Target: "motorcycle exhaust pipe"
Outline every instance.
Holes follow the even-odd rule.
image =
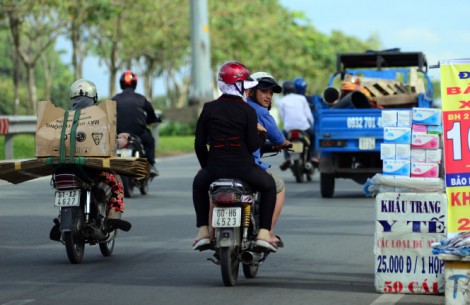
[[[249,251],[245,251],[241,253],[240,259],[243,264],[249,265],[257,263],[261,258],[261,253],[257,253]]]
[[[310,162],[306,162],[304,167],[305,167],[306,170],[311,170],[313,167],[311,163]]]

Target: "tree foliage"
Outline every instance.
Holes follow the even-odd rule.
[[[132,69],[139,75],[139,79],[144,85],[146,97],[153,98],[155,92],[153,85],[156,78],[164,78],[166,97],[157,99],[168,106],[185,106],[190,80],[190,2],[183,0],[136,0],[132,1],[116,0],[0,0],[0,53],[5,55],[0,60],[0,90],[18,82],[16,93],[9,92],[0,97],[0,113],[13,112],[14,100],[21,100],[20,113],[35,108],[34,90],[37,86],[38,100],[45,98],[55,100],[60,104],[67,101],[68,85],[75,79],[82,77],[82,64],[85,56],[96,55],[109,71],[109,96],[115,95],[116,76],[125,69]],[[318,32],[311,21],[302,12],[288,11],[276,0],[250,0],[228,1],[207,0],[209,5],[209,27],[211,51],[211,67],[214,72],[214,79],[219,66],[228,60],[237,60],[247,65],[252,72],[261,71],[271,72],[280,82],[302,75],[307,81],[310,93],[322,92],[329,76],[335,69],[336,53],[378,49],[380,45],[378,38],[373,36],[364,41],[336,31],[328,35]],[[62,64],[58,52],[52,47],[59,32],[71,42],[71,69]],[[20,66],[15,58],[22,60]]]

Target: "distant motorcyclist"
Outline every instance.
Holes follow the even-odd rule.
[[[112,172],[108,171],[87,168],[88,175],[95,178],[97,184],[102,183],[110,187],[111,193],[109,201],[109,209],[107,215],[108,219],[119,219],[120,221],[116,223],[116,227],[128,232],[132,225],[127,221],[120,219],[124,210],[124,192],[120,177]],[[84,79],[80,79],[71,84],[70,90],[70,96],[72,104],[71,110],[82,109],[93,105],[97,102],[98,98],[96,87],[93,82]],[[56,217],[53,221],[55,224],[51,230],[50,235],[51,240],[59,241],[61,236],[60,227],[60,219]],[[117,142],[120,143],[126,135],[120,135]]]
[[[308,95],[306,94],[307,84],[304,78],[300,77],[295,77],[297,78],[294,78],[292,82],[293,82],[297,94],[305,96],[311,109],[313,110],[314,109],[313,96]]]
[[[148,127],[148,125],[160,122],[160,119],[156,116],[154,108],[144,95],[134,92],[137,85],[137,75],[130,70],[126,70],[120,77],[120,86],[123,91],[115,95],[112,99],[117,102],[117,133],[130,133],[139,137],[142,141],[145,151],[146,157],[151,166],[151,176],[158,176],[158,171],[156,167],[155,156],[155,140],[151,132]]]
[[[296,89],[294,83],[291,81],[285,81],[282,87],[284,95],[280,100],[280,115],[284,125],[284,129],[283,131],[286,138],[291,130],[297,129],[305,131],[308,134],[312,144],[309,148],[309,153],[312,158],[313,154],[314,133],[313,128],[313,116],[307,100],[304,96],[296,93]],[[284,171],[291,166],[290,153],[285,149],[284,154],[285,161],[280,165],[280,169]],[[312,164],[314,162],[313,158],[312,160]]]

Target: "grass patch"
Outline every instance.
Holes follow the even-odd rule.
[[[159,157],[174,155],[184,153],[189,153],[194,151],[194,136],[160,136],[156,150],[156,156]],[[18,135],[13,138],[13,147],[14,159],[35,158],[35,135]],[[0,136],[0,160],[5,160],[5,136]]]

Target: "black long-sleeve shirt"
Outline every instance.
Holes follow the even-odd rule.
[[[255,110],[247,103],[237,96],[223,95],[216,100],[205,104],[197,122],[195,137],[195,151],[200,164],[202,168],[208,166],[226,166],[231,167],[250,166],[254,164],[253,152],[257,150],[265,139],[258,136],[257,123],[257,116]],[[211,145],[208,151],[207,144]]]
[[[153,106],[150,103],[143,95],[136,93],[132,87],[127,87],[120,93],[111,98],[116,101],[117,107],[117,134],[124,132],[132,133],[138,136],[142,135],[148,124],[152,124],[158,122]]]

